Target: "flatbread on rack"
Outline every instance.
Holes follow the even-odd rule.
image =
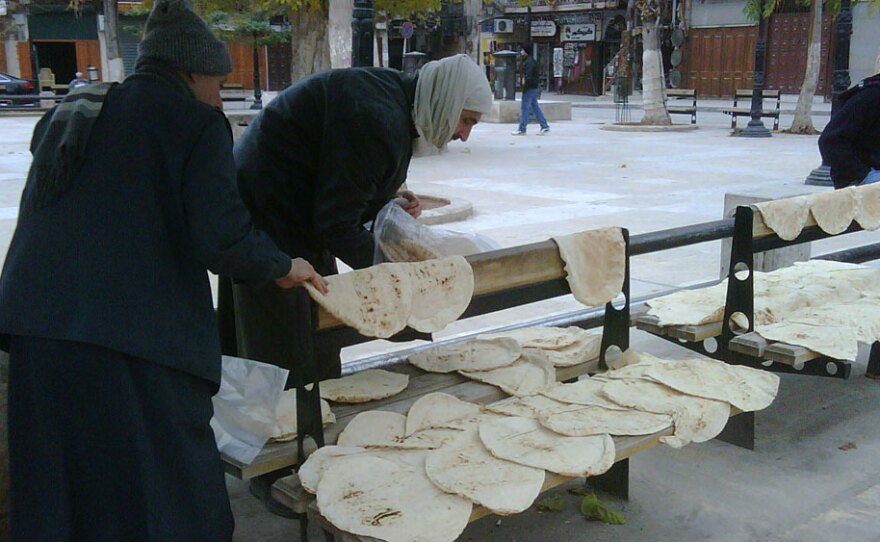
[[[556,371],[552,364],[546,361],[531,360],[529,361],[520,361],[510,366],[487,371],[465,372],[459,372],[468,378],[496,386],[509,395],[520,396],[534,395],[556,384]]]
[[[592,476],[604,473],[613,465],[615,458],[614,440],[608,435],[581,437],[569,437],[560,435],[543,428],[536,419],[508,417],[489,420],[481,423],[479,427],[480,439],[493,456],[524,465],[572,477]]]
[[[863,229],[871,231],[880,228],[880,183],[873,183],[866,185],[857,187],[854,189],[857,205],[856,220]]]
[[[839,234],[848,228],[856,216],[858,208],[858,204],[853,187],[844,189],[812,194],[810,205],[811,213],[818,226],[826,233],[833,235]]]
[[[401,392],[407,387],[409,380],[407,375],[379,369],[371,369],[355,373],[341,378],[325,380],[320,383],[320,393],[322,398],[339,403],[362,403],[391,397]]]
[[[407,322],[409,326],[418,331],[428,333],[439,331],[458,319],[470,303],[474,289],[474,276],[470,265],[463,256],[454,256],[441,259],[430,260],[410,265],[413,299],[411,305],[411,310]]]
[[[413,354],[408,359],[413,365],[427,372],[446,373],[458,371],[483,371],[511,365],[521,356],[521,348],[518,342],[511,338],[497,337],[478,337],[468,341],[434,348]]]
[[[425,468],[428,477],[436,486],[448,493],[459,495],[500,515],[507,515],[521,512],[529,508],[538,496],[545,479],[545,470],[527,466],[497,458],[488,452],[479,437],[478,427],[473,427],[466,431],[464,435],[453,443],[432,452],[427,456]]]
[[[405,427],[405,435],[410,436],[417,432],[425,429],[458,427],[457,421],[478,416],[482,410],[479,405],[463,401],[452,395],[438,392],[424,395],[411,406],[407,416]]]
[[[407,264],[389,263],[326,277],[330,287],[326,295],[320,293],[309,283],[304,284],[313,299],[339,320],[352,327],[365,336],[383,338],[388,338],[405,328],[411,311],[412,301],[412,278]]]
[[[338,459],[323,475],[318,485],[317,504],[322,515],[338,529],[355,535],[372,537],[388,542],[454,542],[467,526],[472,510],[472,503],[464,498],[444,492],[431,482],[425,471],[424,463],[415,465],[392,459],[359,454]]]
[[[674,420],[668,414],[652,413],[637,410],[609,409],[597,406],[578,406],[567,410],[543,414],[539,417],[539,421],[542,426],[556,433],[568,436],[586,436],[608,434],[620,436],[626,436],[649,435],[671,427]]]
[[[602,306],[615,298],[621,291],[624,283],[626,262],[624,237],[620,228],[604,228],[553,238],[559,249],[560,256],[565,263],[568,283],[575,298],[581,303],[588,306]]]
[[[809,196],[794,197],[763,202],[754,204],[761,216],[766,226],[776,233],[782,240],[789,241],[798,237],[808,221],[811,201]]]
[[[283,392],[276,407],[276,429],[275,434],[268,440],[271,442],[285,442],[293,440],[297,437],[297,410],[296,389],[291,389]],[[336,419],[327,401],[320,399],[322,418],[322,424],[325,426],[335,423]]]

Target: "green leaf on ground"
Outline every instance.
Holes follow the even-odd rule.
[[[561,512],[566,509],[567,504],[564,498],[561,495],[555,494],[543,497],[536,502],[536,506],[539,511]]]
[[[600,521],[607,524],[616,525],[622,525],[626,523],[625,516],[621,513],[612,509],[600,501],[595,494],[591,494],[584,497],[581,503],[580,508],[581,513],[589,520]]]

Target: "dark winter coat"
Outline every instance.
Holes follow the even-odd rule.
[[[234,148],[240,191],[258,226],[269,234],[288,253],[304,256],[317,264],[328,251],[356,269],[373,264],[374,244],[372,236],[363,226],[394,196],[406,178],[416,133],[412,118],[416,80],[395,70],[376,68],[352,68],[319,73],[304,79],[280,93],[254,120]]]
[[[523,90],[527,90],[541,87],[541,83],[537,61],[533,57],[532,55],[527,55],[525,59],[523,68],[524,80]]]
[[[33,174],[29,175],[21,200],[19,220],[0,279],[0,334],[38,337],[91,343],[220,382],[220,347],[207,270],[258,283],[280,277],[289,272],[290,260],[264,233],[256,231],[236,189],[230,128],[222,113],[196,99],[187,85],[173,73],[157,66],[146,65],[109,93],[86,148],[85,158],[65,191],[46,207],[36,206]],[[34,135],[33,150],[43,135],[37,130]]]
[[[832,179],[836,188],[842,188],[860,183],[871,169],[880,169],[880,74],[865,80],[862,87],[855,87],[841,96],[842,102],[821,135],[819,145],[824,162],[830,166]]]

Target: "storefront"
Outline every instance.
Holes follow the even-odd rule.
[[[606,67],[620,48],[620,36],[625,25],[622,11],[614,9],[592,9],[549,12],[533,11],[531,18],[531,33],[527,32],[525,8],[508,8],[504,16],[492,20],[492,38],[482,40],[489,49],[485,51],[484,62],[489,62],[491,53],[497,50],[516,50],[522,44],[531,41],[534,55],[539,65],[545,91],[574,94],[599,95],[603,93]]]

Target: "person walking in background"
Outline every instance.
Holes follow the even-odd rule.
[[[511,134],[514,135],[526,135],[528,122],[532,109],[540,125],[539,135],[547,135],[550,131],[549,126],[539,105],[538,101],[541,91],[540,84],[540,80],[537,63],[531,54],[531,44],[526,44],[521,46],[521,56],[524,57],[524,81],[521,102],[521,114],[518,129]]]

